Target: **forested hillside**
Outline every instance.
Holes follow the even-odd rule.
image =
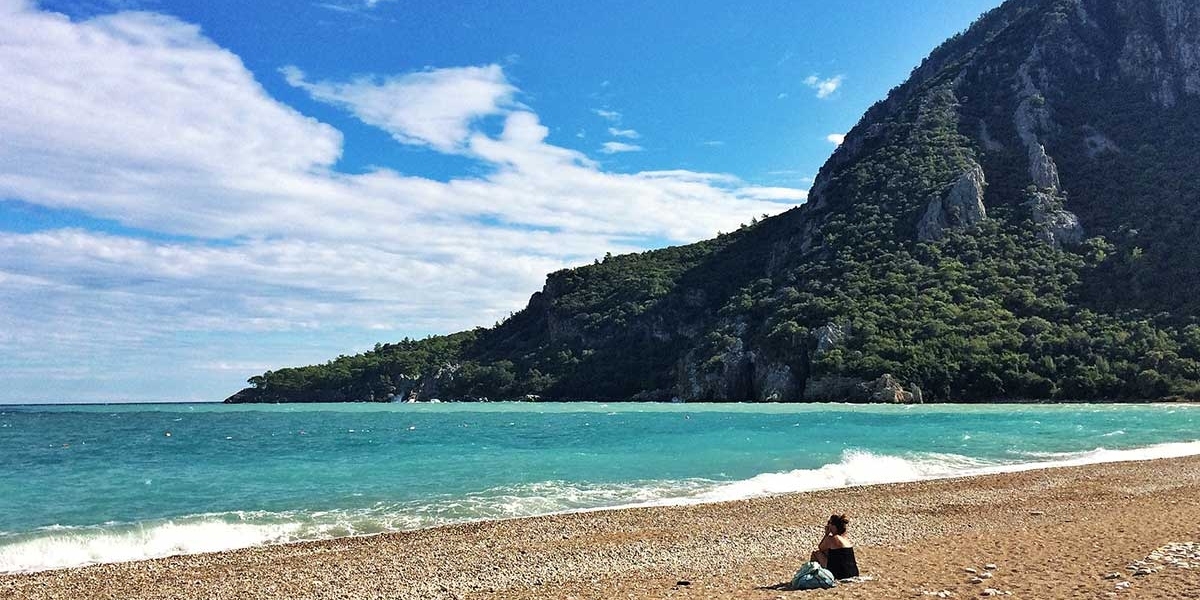
[[[605,259],[597,264],[551,274],[527,307],[497,327],[379,346],[373,351],[312,366],[256,375],[230,402],[496,399],[750,401],[941,401],[1200,398],[1200,248],[1195,244],[1200,212],[1200,5],[1182,0],[1010,0],[934,51],[903,84],[869,110],[822,169],[805,206],[697,244]]]

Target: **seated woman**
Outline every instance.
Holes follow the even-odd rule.
[[[844,515],[831,515],[826,525],[823,539],[819,542],[818,549],[813,552],[811,559],[830,571],[837,580],[860,576],[857,566],[852,543],[847,535],[847,528],[850,520]]]

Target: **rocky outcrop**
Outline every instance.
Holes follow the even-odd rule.
[[[725,348],[714,356],[705,356],[709,353],[697,347],[687,353],[676,366],[676,383],[673,396],[685,402],[711,401],[768,402],[787,402],[797,400],[800,394],[800,383],[791,366],[769,358],[767,353],[761,349],[750,347],[745,340],[749,329],[746,321],[725,322],[725,330],[732,334]]]
[[[1040,189],[1059,191],[1061,187],[1061,181],[1056,164],[1047,152],[1040,138],[1040,132],[1053,130],[1054,126],[1048,101],[1035,81],[1046,78],[1041,46],[1035,46],[1026,60],[1018,70],[1018,78],[1017,93],[1020,100],[1014,116],[1014,124],[1019,137],[1026,148],[1029,164],[1029,173],[1032,183]]]
[[[743,341],[738,339],[724,352],[701,362],[695,350],[687,354],[677,367],[678,374],[675,397],[687,402],[737,401],[744,402],[793,402],[800,396],[800,385],[790,365],[764,359],[760,352],[747,350]]]
[[[869,401],[877,403],[900,404],[920,403],[922,396],[920,389],[911,385],[912,391],[890,374],[885,374],[864,386]]]
[[[806,383],[803,395],[805,401],[837,401],[903,404],[918,404],[923,402],[923,394],[918,386],[905,384],[890,374],[885,374],[871,381],[857,378],[840,376],[825,376],[812,379]]]
[[[1030,211],[1032,220],[1037,228],[1038,237],[1047,243],[1057,246],[1074,245],[1081,243],[1085,236],[1085,231],[1078,217],[1074,214],[1063,209],[1060,199],[1050,194],[1042,192],[1034,192],[1024,206]]]
[[[1152,99],[1164,107],[1174,107],[1182,95],[1200,95],[1200,6],[1192,0],[1082,0],[1083,9],[1094,14],[1105,9],[1116,10],[1125,22],[1134,24],[1119,41],[1120,47],[1117,63],[1122,77],[1148,90]]]
[[[852,327],[848,324],[844,325],[835,323],[829,323],[815,329],[811,332],[812,337],[816,344],[814,357],[818,357],[844,344],[852,333]]]
[[[761,365],[755,364],[754,395],[756,401],[763,402],[785,402],[797,400],[798,395],[798,382],[790,366],[779,363],[769,362]]]
[[[988,216],[983,201],[986,182],[983,170],[977,163],[973,163],[958,178],[944,197],[931,200],[917,225],[917,236],[920,241],[930,242],[942,239],[947,230],[968,228],[977,224]]]

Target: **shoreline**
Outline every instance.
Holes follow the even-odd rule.
[[[875,580],[832,591],[839,596],[868,598],[917,597],[916,592],[950,591],[962,598],[979,585],[963,584],[966,565],[950,560],[990,546],[993,550],[977,559],[999,565],[995,581],[1026,597],[1060,597],[1031,594],[1030,584],[1091,586],[1099,597],[1116,590],[1114,581],[1101,579],[1169,542],[1200,542],[1200,456],[1034,469],[969,477],[850,487],[703,504],[586,510],[543,516],[462,523],[410,531],[253,547],[227,551],[0,576],[0,591],[18,598],[110,597],[114,598],[231,597],[264,598],[457,598],[616,597],[709,597],[719,597],[778,598],[779,591],[757,589],[785,581],[806,558],[829,511],[848,512],[853,518],[852,531],[863,554],[863,571]],[[1055,578],[1054,573],[1001,580],[1001,571],[1032,568],[1031,558],[1059,543],[1071,565],[1094,565],[1088,577]],[[1122,596],[1155,586],[1200,591],[1200,562],[1195,570],[1176,569],[1133,580]],[[1124,535],[1137,551],[1102,547],[1117,534]],[[1162,514],[1160,531],[1128,526]],[[1094,539],[1099,546],[1079,552],[1065,549]]]
[[[1086,405],[1090,404],[1115,405],[1200,404],[1200,399],[1183,396],[1170,396],[1156,399],[1114,399],[1060,400],[1013,398],[995,398],[980,402],[933,401],[929,402],[895,402],[836,400],[766,402],[744,401],[689,401],[630,399],[599,400],[563,399],[529,400],[515,399],[440,399],[405,401],[385,400],[305,401],[294,400],[284,401],[232,401],[228,398],[220,401],[178,402],[182,404],[196,403],[232,405],[334,405],[343,404],[360,405],[381,404],[416,405],[439,404],[525,404],[529,405],[546,404],[659,404],[684,406],[727,405],[747,404],[752,405],[814,405],[921,406],[956,405],[975,406],[998,405],[1004,406],[1019,405]],[[157,402],[139,402],[133,404],[153,404]]]
[[[972,478],[1065,468],[1194,457],[1200,459],[1200,439],[1188,441],[1168,442],[1132,449],[1095,449],[1037,458],[1029,462],[1018,462],[962,467],[962,473],[942,472],[921,474],[908,479],[853,482],[846,485],[820,486],[778,491],[752,492],[741,495],[723,496],[718,493],[723,489],[751,482],[761,477],[788,476],[795,473],[762,473],[743,480],[712,481],[713,488],[692,496],[670,496],[656,499],[599,506],[572,508],[536,514],[491,518],[478,518],[428,525],[414,528],[284,541],[271,541],[238,546],[218,547],[199,551],[145,556],[120,560],[104,560],[38,569],[0,572],[0,577],[28,575],[98,566],[224,553],[261,548],[270,548],[297,544],[316,543],[431,531],[454,527],[601,512],[646,509],[690,507],[782,497],[792,495],[937,481],[968,480]],[[157,522],[140,524],[139,528],[153,528],[183,520],[213,515],[187,515]],[[844,454],[842,463],[835,463],[807,472],[815,474],[831,466],[844,465],[848,456]],[[866,452],[873,459],[896,458],[890,455],[876,455]]]

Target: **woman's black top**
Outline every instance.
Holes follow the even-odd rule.
[[[836,548],[827,550],[827,568],[837,580],[860,576],[856,561],[853,547],[847,548]]]

